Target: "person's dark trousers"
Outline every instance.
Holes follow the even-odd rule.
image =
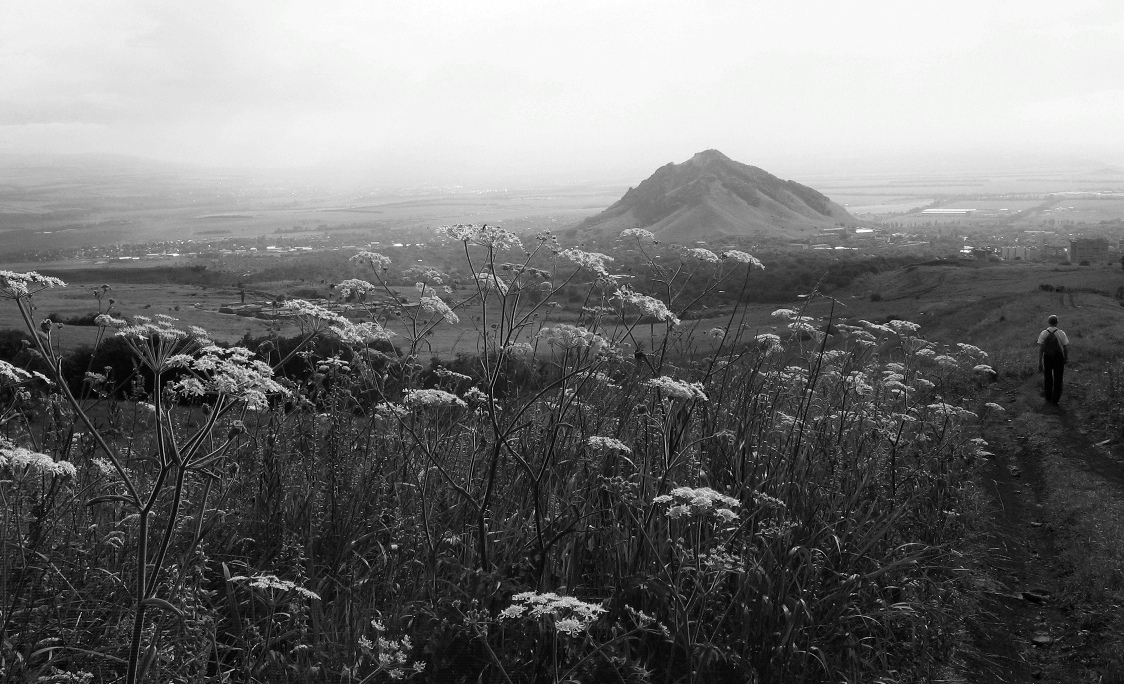
[[[1054,404],[1058,403],[1062,389],[1065,364],[1063,360],[1051,361],[1053,360],[1044,360],[1043,368],[1044,376],[1044,396],[1046,400]]]

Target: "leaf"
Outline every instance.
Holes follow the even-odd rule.
[[[238,603],[233,592],[232,575],[226,562],[222,562],[222,567],[225,580],[223,584],[225,588],[227,601],[234,618],[234,623],[238,629],[238,637],[244,641],[244,636]]]
[[[155,645],[150,645],[146,651],[139,665],[137,673],[137,681],[143,681],[145,675],[155,661],[156,660],[157,650]]]
[[[174,614],[182,620],[184,620],[184,615],[177,607],[165,600],[159,598],[152,597],[142,600],[141,605],[150,606],[160,608]]]

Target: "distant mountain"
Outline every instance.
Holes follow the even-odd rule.
[[[816,190],[792,181],[783,180],[761,169],[734,161],[717,150],[707,150],[680,164],[668,163],[635,188],[630,188],[620,200],[599,214],[586,219],[568,232],[576,237],[609,236],[630,228],[645,228],[663,240],[681,242],[717,237],[790,238],[802,237],[830,226],[857,223],[847,211]]]

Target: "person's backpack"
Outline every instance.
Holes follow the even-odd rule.
[[[1056,362],[1064,362],[1064,351],[1061,343],[1056,334],[1057,330],[1047,330],[1047,336],[1043,343],[1043,355],[1045,360]]]

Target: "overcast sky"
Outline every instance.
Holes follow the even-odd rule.
[[[503,179],[546,170],[579,178],[607,169],[638,172],[712,147],[748,164],[814,168],[814,160],[1012,153],[1077,156],[1124,163],[1124,2],[1082,0],[823,2],[620,1],[608,0],[434,2],[429,0],[168,2],[3,0],[0,24],[0,152],[111,152],[210,165],[262,166],[357,165],[443,180],[459,176]]]

